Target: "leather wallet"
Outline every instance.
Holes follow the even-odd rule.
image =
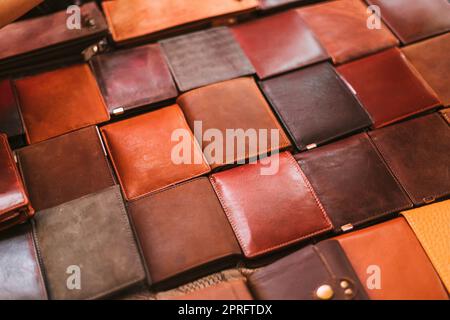
[[[34,215],[34,210],[30,203],[27,193],[25,189],[18,169],[8,142],[7,136],[4,134],[0,134],[0,230],[6,229],[13,226],[24,222]]]
[[[306,22],[326,49],[335,63],[339,64],[389,48],[397,45],[398,41],[395,37],[383,23],[380,29],[371,29],[367,28],[368,22],[367,8],[362,1],[356,0],[340,0],[338,1],[332,1],[310,6],[302,7],[297,11]]]
[[[442,281],[446,287],[448,292],[450,292],[450,265],[447,260],[450,256],[450,227],[450,200],[445,201],[402,212],[428,256],[439,275]]]
[[[449,125],[450,123],[450,108],[446,108],[448,109],[444,109],[440,111],[441,114],[444,119]]]
[[[290,11],[259,19],[232,27],[231,30],[245,53],[253,65],[259,78],[262,79],[292,70],[328,59],[328,55],[321,45],[316,39],[312,32],[298,14],[291,9]]]
[[[114,185],[115,182],[110,168],[96,127],[89,127],[56,138],[20,149],[16,151],[19,166],[32,203],[37,211],[53,207]]]
[[[30,144],[45,140],[85,127],[110,120],[109,115],[95,79],[87,64],[80,64],[16,80],[15,83],[28,141]]]
[[[434,92],[417,71],[406,58],[399,49],[395,48],[337,67],[338,72],[350,85],[354,89],[355,93],[374,121],[374,127],[376,128],[384,126],[406,118],[424,111],[435,108],[441,104],[438,98]]]
[[[307,152],[298,154],[296,158],[332,221],[336,232],[350,230],[355,227],[398,211],[412,207],[412,203],[387,167],[366,133],[362,133]]]
[[[110,114],[117,115],[148,105],[158,103],[177,97],[177,90],[164,57],[158,44],[152,44],[131,49],[118,51],[94,56],[90,61],[91,66],[95,75]]]
[[[444,197],[450,194],[450,181],[448,174],[450,167],[450,128],[437,113],[418,118],[392,126],[370,132],[370,136],[391,170],[408,194],[414,204],[418,205],[431,202],[439,198]]]
[[[404,44],[408,44],[414,42],[442,33],[450,31],[450,3],[446,0],[417,0],[413,1],[403,0],[366,0],[369,4],[378,6],[382,13],[382,18],[390,28]]]
[[[417,70],[438,95],[440,99],[445,106],[450,106],[450,61],[446,52],[450,52],[450,33],[444,35],[432,38],[428,40],[416,43],[402,48],[402,51]]]
[[[128,0],[116,0],[114,1],[103,1],[102,4],[112,36],[115,42],[119,44],[127,44],[144,40],[153,40],[175,34],[187,30],[200,28],[204,26],[219,24],[226,24],[234,21],[240,15],[253,11],[257,6],[257,0],[210,0],[205,2],[204,0],[134,0],[131,7]]]
[[[27,71],[33,68],[42,67],[46,68],[57,64],[83,60],[82,51],[106,36],[108,31],[106,22],[101,12],[95,3],[87,3],[80,7],[81,18],[79,27],[69,28],[70,16],[65,10],[36,18],[15,22],[6,26],[0,30],[0,48],[2,48],[0,55],[0,76],[7,74]]]
[[[226,27],[218,27],[168,39],[160,42],[175,80],[179,89],[184,92],[195,88],[230,79],[255,73],[253,67],[248,59],[235,39],[231,31]]]
[[[265,300],[367,300],[368,298],[364,289],[350,263],[338,242],[334,240],[327,240],[314,245],[310,245],[275,262],[254,272],[249,278],[249,285],[252,291],[258,299]]]
[[[290,153],[284,152],[260,161],[213,174],[210,179],[244,253],[246,257],[253,258],[324,233],[333,229],[326,213],[304,174]]]
[[[392,220],[351,233],[342,235],[337,238],[360,280],[365,286],[366,292],[372,300],[429,300],[448,299],[448,296],[437,274],[416,237],[403,218],[397,218]]]
[[[29,224],[24,224],[1,234],[0,241],[0,300],[47,300],[47,294],[42,274],[32,236],[31,228]]]
[[[255,82],[252,78],[239,78],[211,85],[191,91],[180,96],[177,101],[183,110],[188,123],[192,130],[196,133],[196,123],[200,123],[204,134],[200,137],[195,136],[201,143],[207,161],[213,169],[237,163],[244,163],[247,159],[251,159],[290,147],[290,142]],[[257,144],[250,144],[250,139],[240,139],[239,132],[235,131],[236,136],[232,142],[227,136],[227,130],[244,130],[243,134],[249,134],[254,133]],[[208,132],[221,134],[223,144],[212,142]],[[245,149],[232,147],[231,143],[245,145]]]
[[[210,169],[203,156],[201,150],[187,124],[183,114],[178,105],[173,105],[158,110],[125,120],[109,124],[101,128],[102,135],[117,175],[127,200],[133,200],[150,193],[201,175],[208,173]],[[175,163],[172,156],[179,146],[180,141],[171,140],[175,131],[182,133],[183,146],[187,146],[190,150],[184,150],[190,159],[177,159],[181,163]]]
[[[37,213],[33,225],[35,239],[38,253],[43,266],[48,290],[50,298],[54,300],[81,299],[94,299],[104,297],[144,280],[145,274],[123,202],[119,186],[114,186],[101,191]]]
[[[367,113],[346,85],[339,77],[331,65],[325,62],[290,73],[266,80],[260,83],[261,88],[290,135],[297,148],[301,150],[310,149],[340,137],[371,126],[372,122]]]
[[[24,131],[22,121],[20,116],[18,103],[16,98],[13,86],[11,80],[7,79],[8,80],[1,80],[0,83],[0,132],[7,134],[10,141],[19,139],[24,135]]]
[[[207,177],[200,177],[129,203],[128,207],[146,262],[150,284],[161,282],[175,276],[194,270],[198,274],[206,271],[199,269],[205,265],[214,263],[234,255],[241,255],[240,248],[218,199]]]

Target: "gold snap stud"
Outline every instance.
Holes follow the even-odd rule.
[[[319,299],[325,300],[329,300],[333,297],[334,293],[334,292],[331,286],[329,285],[322,285],[316,290],[316,294]]]
[[[349,287],[349,282],[344,280],[340,282],[340,284],[341,288],[345,289]]]
[[[353,290],[349,288],[345,290],[344,293],[349,296],[353,294]]]

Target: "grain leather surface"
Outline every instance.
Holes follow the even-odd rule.
[[[263,175],[262,169],[268,164],[260,161],[213,174],[210,179],[246,257],[252,258],[329,231],[332,227],[327,215],[303,173],[290,153],[286,152],[269,157],[272,165],[278,165],[278,170],[270,175]]]
[[[255,72],[250,62],[243,52],[230,30],[225,27],[218,27],[168,39],[160,42],[178,87],[183,92],[199,87],[226,80],[252,74]]]
[[[370,132],[370,136],[390,168],[412,200],[417,205],[429,202],[439,198],[450,194],[450,128],[440,116],[438,113],[433,114],[418,118],[392,126]]]
[[[45,273],[46,282],[51,299],[59,300],[68,299],[90,299],[99,298],[144,280],[145,274],[129,222],[120,191],[119,186],[114,186],[97,193],[89,195],[53,208],[39,212],[36,216],[34,227],[35,240]],[[71,266],[78,266],[80,270],[81,289],[70,290],[66,284],[70,281],[69,276],[74,273],[66,270]]]
[[[425,206],[412,210],[402,212],[428,256],[439,275],[442,281],[446,287],[448,292],[450,292],[450,265],[449,261],[450,253],[450,204],[450,200],[449,200]]]
[[[21,118],[19,112],[18,105],[14,94],[11,80],[1,80],[0,83],[0,132],[7,134],[9,138],[10,137],[19,136],[25,133],[24,131]]]
[[[329,63],[322,63],[270,79],[261,82],[261,88],[284,124],[296,146],[300,151],[313,144],[319,145],[347,134],[371,126],[371,120],[366,112]]]
[[[341,66],[337,68],[339,74],[352,86],[361,102],[373,119],[375,128],[381,127],[403,119],[418,113],[435,108],[441,104],[436,94],[416,70],[404,56],[399,49],[394,48]]]
[[[398,41],[395,37],[389,30],[386,25],[382,25],[381,29],[368,29],[367,24],[368,16],[366,12],[367,8],[362,1],[356,0],[340,0],[321,3],[301,8],[297,11],[306,22],[326,49],[332,58],[334,62],[339,64],[389,48],[397,45]]]
[[[365,132],[339,141],[295,156],[328,214],[336,231],[340,231],[342,226],[349,224],[356,226],[413,206],[411,202],[401,187],[392,175]]]
[[[378,300],[447,300],[448,296],[438,276],[426,254],[405,219],[401,217],[361,230],[337,237],[348,258],[371,299]],[[375,282],[372,279],[375,274],[380,276],[380,289],[366,286]],[[375,273],[370,268],[367,272],[369,266],[378,266],[380,273]]]

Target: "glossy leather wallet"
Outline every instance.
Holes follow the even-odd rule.
[[[338,1],[329,1],[315,5],[305,7],[298,9],[298,12],[314,32],[319,40],[324,46],[335,63],[339,64],[389,48],[397,45],[398,41],[395,37],[389,30],[386,25],[382,24],[380,29],[371,29],[367,28],[368,22],[367,8],[363,2],[358,0],[340,0]]]
[[[24,131],[22,122],[19,110],[18,102],[16,98],[13,86],[11,80],[1,80],[0,83],[0,132],[5,133],[8,137],[10,141],[15,140],[20,137],[24,135]]]
[[[153,44],[131,49],[118,51],[94,56],[90,61],[90,63],[106,103],[107,108],[112,115],[118,115],[144,106],[161,102],[177,97],[177,91],[169,69],[158,44]]]
[[[366,291],[371,299],[378,300],[408,300],[449,299],[446,291],[424,250],[405,220],[401,217],[367,228],[340,236],[336,238],[344,250],[361,282],[365,285]]]
[[[119,186],[113,186],[97,193],[91,194],[56,207],[38,212],[35,218],[33,228],[39,256],[43,266],[49,295],[52,300],[81,299],[92,299],[104,297],[124,288],[144,280],[145,274],[122,198]],[[78,287],[76,277],[80,277]]]
[[[90,127],[17,150],[18,163],[35,210],[41,210],[53,207],[103,189],[115,184],[112,171],[110,168],[96,127]]]
[[[377,219],[398,211],[412,207],[411,201],[391,173],[366,133],[362,133],[316,149],[295,156],[332,221],[336,232],[350,230],[357,226]]]
[[[392,126],[370,132],[370,136],[383,157],[390,168],[410,197],[414,204],[418,205],[431,202],[439,198],[444,197],[450,194],[450,180],[448,175],[450,168],[450,128],[438,113],[433,114],[418,118]]]
[[[310,245],[275,262],[254,272],[249,278],[249,284],[252,291],[258,299],[265,300],[367,300],[368,297],[363,286],[359,280],[344,252],[337,241],[333,240],[327,240],[314,245]]]
[[[374,121],[374,127],[379,128],[425,111],[435,108],[441,104],[436,94],[401,52],[397,47],[341,66],[337,68],[338,72],[350,85],[354,89],[355,93]]]
[[[200,270],[204,265],[216,263],[228,257],[241,254],[240,248],[218,199],[207,177],[201,177],[190,181],[180,184],[129,203],[129,210],[146,262],[150,284],[157,283],[178,275],[192,271],[197,275],[202,272],[207,274],[212,268]]]
[[[7,136],[4,134],[0,134],[0,230],[5,229],[24,222],[34,215],[34,210],[29,200],[13,155],[8,142]]]
[[[301,18],[295,11],[291,10],[283,13],[251,21],[231,28],[235,37],[253,65],[259,78],[262,79],[328,59],[328,55],[317,40],[312,32]],[[274,45],[267,45],[271,43]]]
[[[210,179],[244,253],[246,257],[253,258],[324,233],[331,230],[332,226],[326,213],[311,187],[309,182],[290,153],[284,152],[260,161],[213,174]]]
[[[235,39],[231,31],[226,27],[218,27],[168,39],[160,42],[178,87],[183,92],[199,87],[230,79],[255,73],[254,69],[250,62]]]
[[[81,128],[107,121],[110,119],[102,96],[95,79],[87,64],[79,64],[16,80],[15,84],[28,140],[29,143],[34,143],[49,139]]]
[[[32,68],[41,67],[45,68],[56,64],[82,60],[82,51],[92,44],[97,42],[107,35],[107,24],[101,12],[95,3],[88,3],[81,6],[81,11],[80,28],[75,27],[70,29],[67,26],[71,16],[66,10],[32,19],[18,21],[10,24],[0,30],[0,70],[0,76],[14,72],[22,72]]]
[[[322,144],[370,126],[372,122],[367,113],[329,63],[325,62],[260,82],[262,90],[288,131],[298,150],[310,149]]]
[[[101,128],[101,132],[114,167],[127,200],[133,200],[177,183],[208,173],[210,169],[204,158],[200,148],[188,126],[181,110],[177,104],[118,122],[109,124]],[[188,159],[177,159],[175,163],[172,156],[179,146],[181,140],[172,140],[172,134],[176,131],[180,132],[183,146],[189,147],[189,151],[185,149]]]

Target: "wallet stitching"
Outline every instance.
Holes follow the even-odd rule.
[[[27,231],[27,240],[30,252],[33,256],[36,265],[35,269],[37,276],[42,297],[45,299],[49,299],[48,298],[46,287],[44,281],[41,267],[39,261],[38,253],[36,252],[37,250],[34,245],[33,237],[32,235],[32,231],[30,232]]]

